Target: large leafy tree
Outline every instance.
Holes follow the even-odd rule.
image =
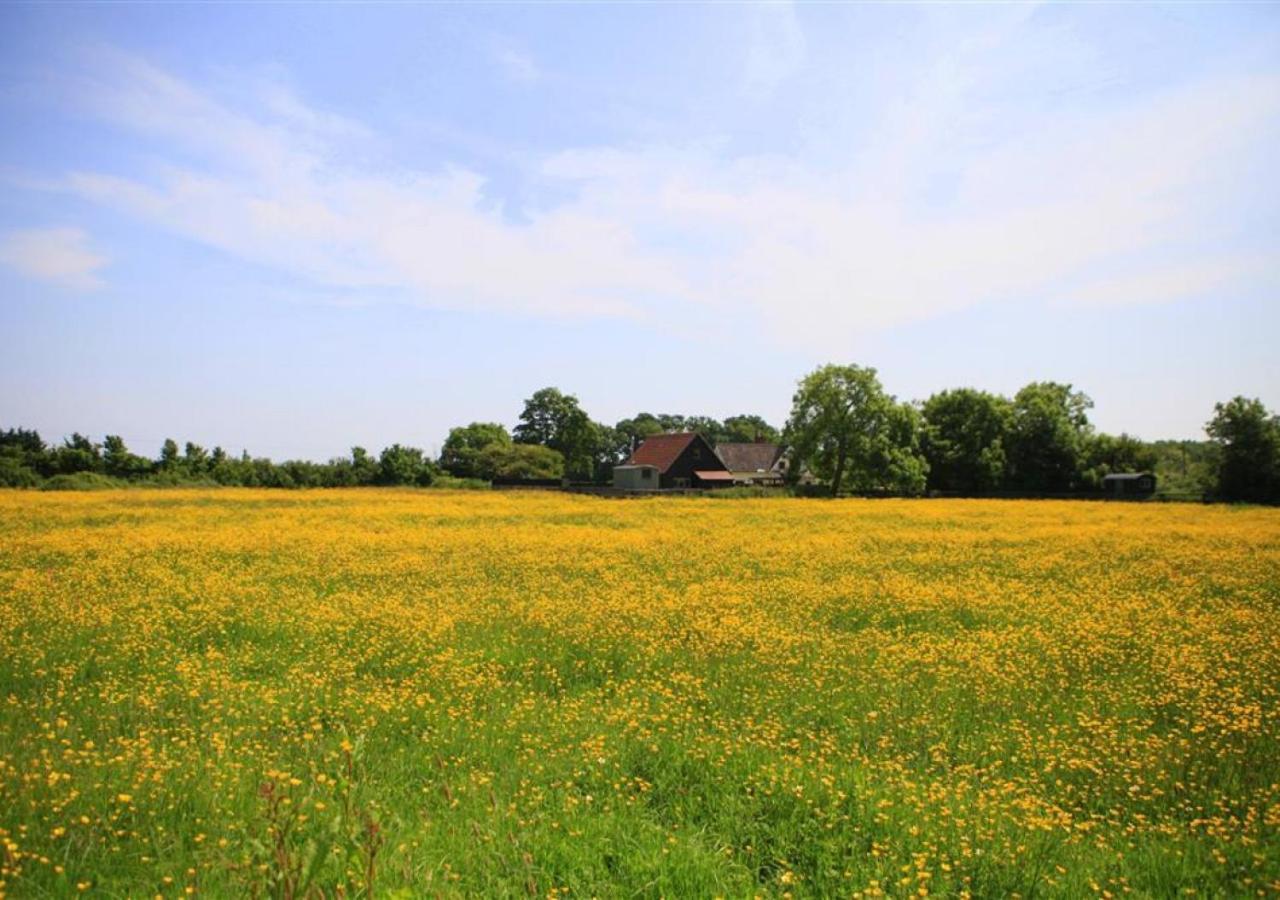
[[[1007,450],[1009,485],[1020,490],[1046,492],[1063,492],[1075,489],[1081,483],[1085,454],[1092,432],[1086,412],[1094,405],[1088,396],[1072,389],[1072,385],[1053,382],[1035,382],[1023,387],[1014,398]]]
[[[588,418],[582,409],[576,396],[564,393],[555,387],[547,387],[537,391],[525,401],[519,423],[514,430],[515,441],[519,443],[538,444],[558,449],[583,420]]]
[[[972,493],[994,490],[1000,487],[1005,474],[1006,456],[1005,445],[1012,420],[1012,405],[1006,398],[970,388],[962,388],[935,393],[922,406],[924,425],[922,448],[929,465],[929,486],[938,490]]]
[[[1225,499],[1254,502],[1280,502],[1280,417],[1269,412],[1260,400],[1237,396],[1228,402],[1215,404],[1215,416],[1206,426],[1207,433],[1220,448],[1217,485],[1219,494]]]
[[[633,417],[618,421],[614,427],[614,431],[629,445],[637,444],[646,437],[656,434],[662,433],[666,430],[660,417],[648,412],[642,412]]]
[[[556,388],[548,387],[535,392],[526,402],[514,434],[515,442],[525,444],[539,444],[560,452],[564,456],[566,473],[578,477],[593,477],[596,461],[606,440],[602,426],[592,421],[580,405],[576,396],[565,394]]]
[[[783,438],[794,450],[793,472],[805,466],[830,484],[833,496],[842,489],[916,491],[924,489],[927,463],[919,452],[920,418],[914,409],[885,393],[872,367],[827,365],[813,371],[800,382]]]
[[[478,456],[491,445],[511,447],[512,439],[506,428],[498,423],[474,422],[468,425],[451,429],[442,447],[440,458],[440,466],[456,477],[492,477],[482,474],[478,466]]]

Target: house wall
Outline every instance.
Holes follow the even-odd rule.
[[[694,470],[703,470],[728,471],[709,443],[698,435],[682,452],[676,460],[661,477],[661,488],[691,487],[694,485]]]
[[[773,485],[782,484],[784,480],[783,473],[775,470],[760,472],[754,470],[748,471],[733,471],[734,483],[765,485]]]

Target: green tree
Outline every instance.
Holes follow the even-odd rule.
[[[564,472],[564,457],[560,452],[540,445],[491,442],[478,452],[476,460],[476,477],[488,479],[498,478],[519,479],[557,479],[562,477]]]
[[[586,418],[575,395],[565,394],[555,387],[548,387],[539,390],[526,400],[514,433],[515,442],[527,444],[538,444],[558,450],[567,430],[577,418]]]
[[[72,474],[78,472],[102,472],[103,465],[100,445],[92,441],[87,437],[77,432],[70,437],[64,440],[63,446],[56,448],[51,455],[52,459],[52,468],[55,474]]]
[[[218,446],[210,454],[208,477],[219,484],[226,485],[247,485],[248,467],[243,459],[239,460],[231,458],[224,449]]]
[[[1101,489],[1104,476],[1112,473],[1135,472],[1155,472],[1159,458],[1155,447],[1123,432],[1118,436],[1103,434],[1093,434],[1085,444],[1083,485],[1090,489]]]
[[[164,471],[171,471],[177,468],[179,457],[179,449],[177,443],[172,439],[166,439],[162,446],[160,458],[158,464],[158,468]]]
[[[474,422],[468,425],[451,429],[442,447],[440,458],[441,467],[452,475],[459,477],[491,477],[480,474],[477,465],[479,453],[491,445],[511,446],[512,439],[506,428],[502,424]]]
[[[793,400],[793,407],[783,438],[793,449],[793,474],[805,467],[830,484],[833,497],[842,489],[918,492],[924,488],[928,464],[919,453],[919,415],[909,405],[901,404],[885,393],[872,367],[826,365],[809,374],[800,383]]]
[[[430,463],[419,448],[402,446],[397,443],[383,450],[379,462],[378,482],[387,485],[409,485],[428,486],[433,482],[434,473]]]
[[[1215,490],[1218,476],[1220,448],[1215,442],[1208,440],[1157,440],[1149,444],[1157,455],[1155,470],[1160,490],[1175,493],[1204,494]]]
[[[748,414],[744,414],[726,418],[723,423],[723,442],[753,442],[758,439],[771,443],[779,443],[781,436],[777,429],[772,426],[761,416]]]
[[[1269,412],[1259,399],[1248,399],[1238,395],[1229,402],[1215,404],[1215,416],[1206,426],[1207,433],[1220,449],[1217,483],[1218,494],[1227,500],[1268,503],[1280,501],[1280,417]]]
[[[183,466],[191,476],[200,476],[206,474],[209,467],[209,459],[207,451],[200,445],[189,441],[185,443],[183,458]]]
[[[647,412],[642,412],[631,418],[620,420],[614,427],[615,431],[628,446],[637,445],[646,437],[656,434],[663,433],[665,429],[659,417]]]
[[[140,478],[148,474],[153,467],[150,461],[129,451],[122,437],[115,435],[107,435],[104,440],[103,463],[105,473],[111,476],[128,479]]]
[[[0,431],[0,458],[4,458],[10,480],[1,482],[9,486],[29,486],[41,476],[53,475],[52,462],[45,444],[36,431],[17,428]]]
[[[713,445],[727,440],[727,431],[724,425],[718,420],[712,417],[699,415],[684,416],[683,426],[681,430],[699,434]]]
[[[353,446],[351,452],[351,460],[354,483],[358,485],[372,485],[377,479],[379,468],[378,462],[371,457],[366,449],[360,446]]]
[[[964,388],[943,391],[932,396],[921,405],[924,424],[922,448],[929,465],[929,486],[934,489],[967,493],[977,493],[998,489],[1004,479],[1006,460],[1005,445],[1012,419],[1012,404],[1005,398],[975,389]]]
[[[26,465],[20,453],[14,452],[12,448],[0,446],[0,487],[13,488],[29,488],[39,486],[40,478],[36,470]]]
[[[1043,492],[1066,492],[1076,488],[1081,484],[1085,454],[1092,431],[1086,412],[1094,405],[1087,395],[1073,390],[1071,385],[1052,382],[1036,382],[1023,387],[1014,398],[1007,450],[1009,485],[1019,490]]]
[[[630,454],[632,447],[631,440],[616,428],[600,423],[594,423],[596,431],[596,447],[593,457],[594,478],[597,483],[606,484],[612,482],[612,468],[624,461]]]
[[[595,460],[604,441],[603,428],[591,420],[581,408],[576,396],[565,394],[552,386],[540,390],[527,400],[514,433],[515,441],[524,444],[539,444],[558,451],[564,456],[566,473],[578,477],[592,477]]]
[[[620,420],[609,432],[612,442],[612,458],[608,460],[601,460],[601,480],[608,481],[611,477],[612,466],[624,460],[647,438],[653,435],[665,433],[680,432],[685,430],[685,417],[668,414],[654,414],[647,412],[642,412],[631,418]],[[602,470],[608,468],[608,473]]]
[[[713,417],[700,415],[654,414],[643,411],[632,418],[619,421],[614,428],[622,438],[622,443],[628,447],[641,443],[643,439],[654,434],[692,432],[700,434],[714,445],[723,442],[752,442],[759,436],[775,444],[780,438],[779,433],[760,416],[752,415],[735,416],[722,422]]]

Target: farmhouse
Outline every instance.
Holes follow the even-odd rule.
[[[711,446],[701,435],[694,433],[655,434],[647,438],[635,449],[626,463],[614,468],[614,487],[633,489],[647,489],[710,488],[733,485],[733,476]]]
[[[779,445],[761,440],[743,443],[729,442],[717,444],[715,451],[730,472],[734,483],[745,485],[782,485],[785,476],[787,461]]]

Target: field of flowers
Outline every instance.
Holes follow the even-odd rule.
[[[304,493],[225,490],[0,495],[0,893],[12,896],[561,896],[1270,895],[1280,894],[1280,511],[1197,506],[995,501],[609,500],[561,495],[368,490]]]

